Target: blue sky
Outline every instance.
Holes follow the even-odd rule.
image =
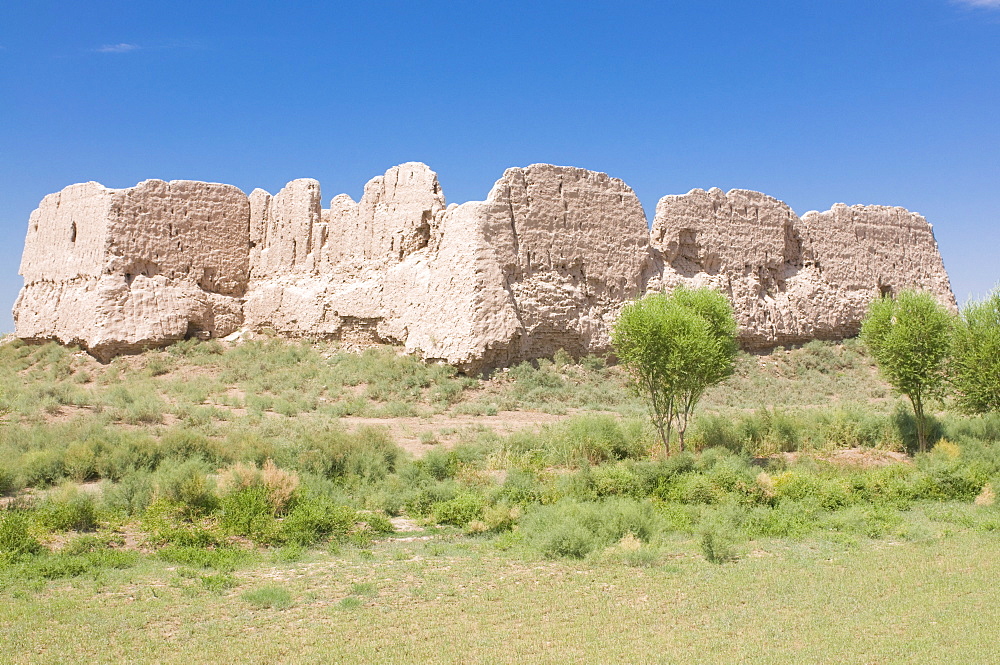
[[[95,180],[112,187],[127,187],[147,178],[208,180],[275,191],[294,177],[317,177],[326,200],[343,191],[357,198],[367,180],[400,161],[424,161],[437,171],[449,202],[483,198],[506,167],[546,161],[604,171],[631,184],[650,215],[659,196],[712,187],[756,189],[788,202],[799,214],[838,202],[900,205],[924,214],[933,225],[958,299],[987,293],[1000,276],[1000,0],[890,0],[683,2],[351,2],[93,2],[33,0],[0,4],[0,331],[13,329],[10,309],[22,282],[17,272],[28,216],[43,196],[74,182]]]

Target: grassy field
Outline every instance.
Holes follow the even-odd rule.
[[[906,543],[876,541],[848,548],[826,542],[762,543],[759,550],[731,565],[713,566],[681,541],[664,565],[636,568],[614,564],[512,557],[482,541],[442,535],[426,541],[383,541],[370,550],[333,555],[316,551],[295,564],[263,561],[216,584],[217,574],[147,562],[134,569],[93,579],[54,582],[39,590],[5,592],[0,615],[6,631],[0,650],[2,662],[186,662],[555,663],[576,662],[681,663],[696,662],[995,663],[995,637],[1000,629],[1000,591],[994,582],[1000,574],[995,538],[960,530],[946,537]]]
[[[557,357],[475,379],[383,349],[344,354],[335,344],[259,340],[236,346],[190,342],[104,364],[57,345],[0,344],[0,613],[2,662],[171,662],[832,662],[992,662],[999,619],[996,586],[1000,524],[1000,416],[958,417],[943,403],[933,417],[933,450],[915,456],[912,416],[881,380],[858,342],[824,343],[739,359],[736,374],[706,396],[689,437],[693,450],[663,460],[640,400],[629,392],[622,370],[598,358]]]

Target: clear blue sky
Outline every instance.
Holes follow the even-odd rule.
[[[650,214],[660,196],[700,187],[757,189],[787,202],[799,213],[840,202],[900,205],[923,214],[933,223],[958,300],[988,292],[1000,277],[1000,0],[917,0],[598,2],[215,2],[7,0],[0,9],[0,331],[13,329],[9,312],[21,283],[17,270],[29,213],[43,196],[74,182],[95,180],[112,187],[127,187],[147,178],[208,180],[277,191],[289,179],[314,176],[322,183],[324,200],[345,191],[357,199],[365,181],[400,161],[424,161],[437,171],[449,201],[481,200],[506,167],[548,162],[605,171],[630,183]]]

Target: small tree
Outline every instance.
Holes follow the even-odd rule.
[[[966,413],[984,413],[990,411],[1000,411],[1000,286],[984,301],[970,301],[962,310],[955,328],[951,361],[949,369],[950,380],[957,393],[957,406]]]
[[[682,286],[670,294],[654,293],[626,305],[612,331],[612,340],[618,359],[631,371],[635,389],[648,400],[652,421],[660,436],[666,455],[670,454],[670,436],[675,420],[680,438],[680,450],[684,450],[684,436],[694,408],[706,389],[731,374],[737,346],[735,340],[736,325],[732,308],[725,296],[708,288],[689,290]]]
[[[895,390],[909,399],[914,411],[920,452],[926,451],[926,422],[924,408],[927,399],[939,393],[944,383],[944,372],[950,346],[953,316],[927,292],[903,291],[896,298],[884,297],[872,302],[867,315],[862,324],[861,337],[875,359],[881,373]]]

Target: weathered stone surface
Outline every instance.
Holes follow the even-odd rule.
[[[658,204],[651,234],[652,242],[662,255],[661,288],[681,283],[712,285],[727,294],[735,305],[742,344],[748,348],[766,348],[781,344],[794,344],[816,339],[840,339],[856,335],[869,302],[880,295],[908,287],[930,290],[944,305],[956,306],[930,226],[921,216],[894,207],[837,205],[825,213],[811,212],[801,219],[784,203],[754,191],[694,190],[683,196],[665,196]]]
[[[713,285],[733,299],[744,346],[754,348],[853,335],[871,298],[907,287],[927,288],[952,307],[955,302],[929,225],[922,217],[899,208],[836,205],[831,211],[798,216],[783,202],[750,190],[698,190],[660,200],[651,232],[638,199],[626,184],[603,173],[542,164],[507,170],[485,199],[447,207],[436,174],[421,163],[406,163],[369,181],[359,202],[342,193],[323,209],[317,180],[295,179],[274,196],[258,188],[247,197],[234,187],[205,183],[148,181],[126,190],[109,190],[95,183],[75,185],[45,198],[31,217],[22,266],[25,285],[14,311],[19,337],[79,343],[102,357],[190,336],[224,336],[239,328],[362,343],[394,343],[428,359],[449,361],[471,372],[552,354],[562,348],[576,355],[607,351],[610,329],[623,303],[644,293],[685,283]]]
[[[167,343],[192,335],[211,336],[225,335],[242,325],[242,299],[247,285],[249,209],[246,196],[233,186],[198,182],[149,180],[129,189],[111,190],[94,183],[71,186],[45,198],[31,217],[21,269],[26,282],[13,311],[18,337],[34,340],[52,339],[79,344],[101,358]]]

